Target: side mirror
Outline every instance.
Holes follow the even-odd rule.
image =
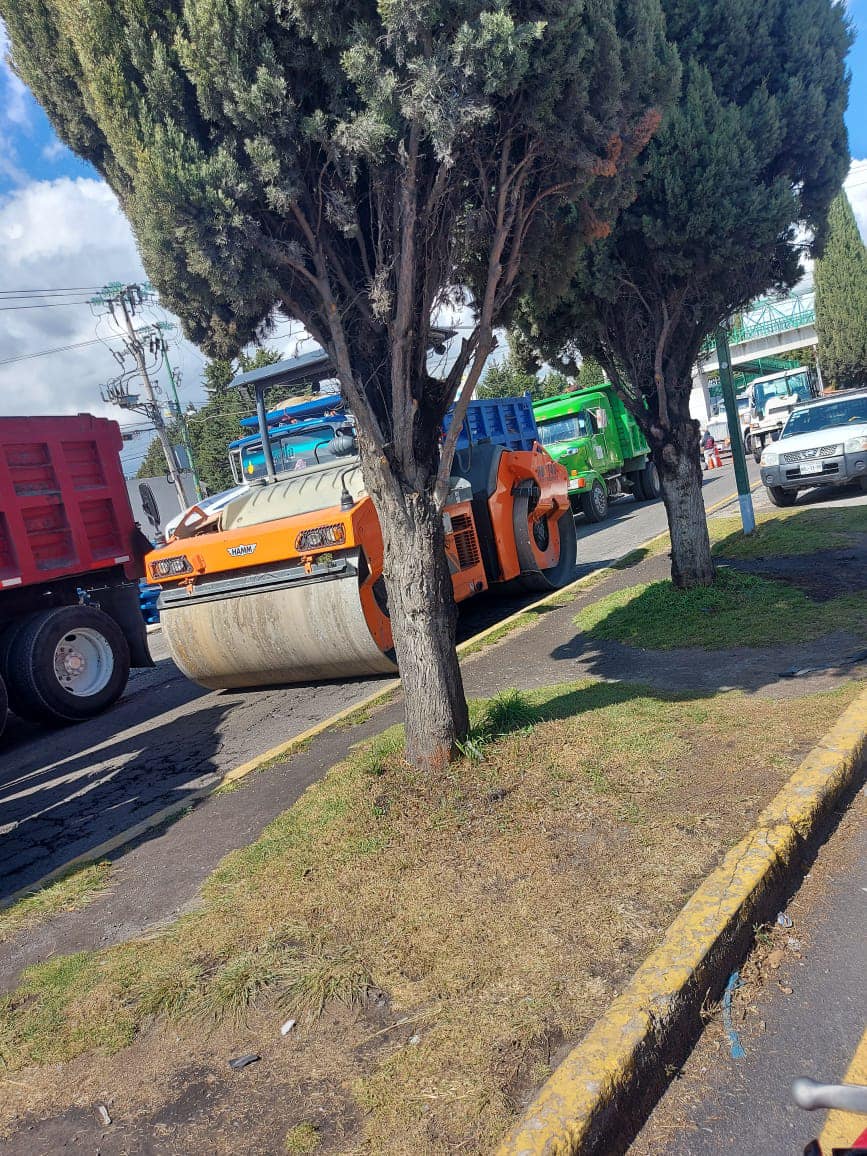
[[[600,432],[606,429],[608,424],[608,412],[603,407],[599,407],[594,412],[596,419],[597,426]]]

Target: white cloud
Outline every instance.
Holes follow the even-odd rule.
[[[867,244],[867,160],[853,160],[844,187],[859,226],[862,238]]]
[[[98,179],[63,179],[25,183],[0,200],[0,292],[99,287],[110,282],[139,282],[147,279],[129,226],[108,186]],[[5,296],[0,301],[0,414],[20,415],[89,412],[119,420],[122,425],[146,425],[146,419],[101,402],[100,386],[120,371],[107,346],[95,340],[116,334],[109,317],[98,321],[86,303],[46,308],[11,308],[32,302]],[[173,366],[181,371],[181,404],[204,402],[201,378],[205,357],[181,336],[178,320],[160,309],[154,318],[174,322],[177,345],[169,350]],[[309,348],[310,340],[298,324],[279,319],[275,334],[267,343],[289,358]],[[150,438],[143,436],[129,446],[123,457],[133,473]],[[35,358],[27,355],[73,345],[77,348]],[[83,292],[76,298],[83,303],[88,294]]]
[[[0,291],[12,291],[99,287],[111,281],[133,282],[146,279],[130,228],[108,186],[99,180],[65,178],[47,182],[30,182],[0,200]],[[0,304],[0,364],[0,398],[0,413],[26,415],[88,411],[128,422],[145,420],[100,402],[99,386],[119,371],[106,345],[94,343],[96,336],[111,337],[110,318],[98,322],[87,303],[46,308],[12,308],[32,302],[6,297]],[[202,355],[184,340],[170,354],[183,373],[182,400],[201,402]],[[26,355],[86,342],[92,344],[33,359]]]

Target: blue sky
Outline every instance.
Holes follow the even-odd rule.
[[[44,113],[3,61],[8,43],[0,21],[0,291],[97,286],[106,282],[143,280],[145,275],[129,228],[113,196],[91,167],[74,156],[56,137]],[[94,339],[95,321],[84,298],[75,304],[13,310],[6,299],[0,324],[0,413],[71,412],[82,410],[121,416],[120,411],[108,409],[99,402],[99,385],[116,369],[107,348]],[[853,78],[847,124],[854,164],[846,185],[865,237],[867,233],[867,0],[848,0],[848,8],[859,34],[849,60]],[[182,400],[201,401],[202,355],[191,344],[179,339],[175,352],[183,374]],[[288,356],[295,352],[297,329],[287,322],[279,326],[274,344]],[[104,326],[95,335],[110,336]]]

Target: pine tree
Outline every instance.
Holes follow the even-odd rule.
[[[332,358],[344,398],[355,416],[364,478],[382,527],[389,609],[406,705],[408,757],[419,765],[439,765],[469,724],[455,642],[456,617],[440,516],[461,419],[492,346],[494,329],[528,275],[543,283],[551,271],[538,263],[541,245],[564,205],[575,204],[584,238],[598,236],[634,193],[637,156],[652,133],[677,79],[676,61],[665,40],[659,0],[412,0],[320,0],[316,3],[263,0],[0,0],[18,71],[45,108],[60,136],[105,175],[133,226],[149,276],[190,337],[216,356],[234,356],[279,309],[302,322]],[[470,290],[474,318],[445,379],[430,377],[426,365],[434,317]],[[456,400],[458,417],[440,449],[443,415]]]
[[[807,246],[796,226],[800,221],[821,248],[828,209],[849,167],[844,114],[849,94],[845,60],[852,38],[844,5],[832,0],[663,0],[668,33],[684,61],[679,99],[646,151],[646,171],[636,200],[619,219],[611,235],[570,254],[570,226],[581,226],[575,209],[565,212],[562,230],[549,233],[547,262],[564,270],[563,283],[533,284],[517,320],[544,357],[555,358],[576,347],[598,359],[643,428],[659,470],[672,542],[672,578],[678,586],[709,584],[714,576],[702,496],[697,424],[689,414],[692,369],[702,343],[717,325],[765,291],[793,287],[801,273],[799,258]]]
[[[839,389],[867,385],[867,252],[851,207],[845,192],[841,192],[831,205],[828,222],[828,238],[824,254],[815,266],[816,322],[819,339],[818,356],[825,384]]]

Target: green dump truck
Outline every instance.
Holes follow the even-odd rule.
[[[630,493],[639,501],[659,499],[660,479],[648,446],[637,424],[611,386],[605,383],[593,388],[567,393],[535,403],[533,407],[542,443],[554,459],[568,470],[570,499],[574,508],[582,511],[589,522],[600,522],[607,516],[610,498],[622,493]]]

